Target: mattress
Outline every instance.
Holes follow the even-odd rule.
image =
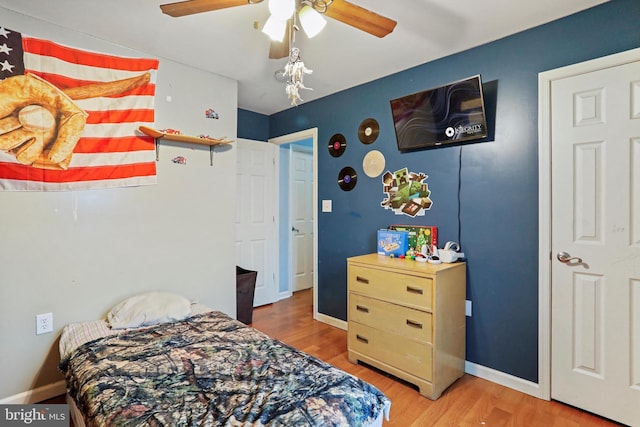
[[[119,334],[120,333],[126,333],[130,329],[111,329],[105,319],[73,323],[66,325],[63,329],[59,343],[59,349],[62,360],[69,356],[71,352],[85,343],[98,339]],[[198,315],[212,311],[212,309],[203,304],[195,302],[191,307],[191,315]]]
[[[311,426],[348,425],[381,426],[383,417],[388,417],[390,402],[377,388],[312,356],[297,350],[217,311],[205,311],[182,321],[146,327],[116,331],[110,329],[104,321],[83,322],[65,327],[60,341],[61,362],[60,367],[66,378],[71,407],[78,426],[125,425],[200,425]]]

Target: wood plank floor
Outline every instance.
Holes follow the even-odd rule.
[[[344,330],[313,320],[312,297],[311,289],[295,293],[291,298],[253,309],[253,327],[294,347],[313,355],[365,380],[379,388],[392,401],[390,420],[384,423],[384,427],[427,427],[446,426],[469,427],[473,426],[490,427],[593,427],[616,426],[620,425],[558,402],[548,402],[470,375],[465,375],[444,392],[438,400],[433,401],[421,396],[413,386],[370,367],[349,363],[347,355],[347,334]],[[61,396],[47,401],[51,403],[65,403]]]
[[[413,386],[370,367],[349,363],[347,355],[347,334],[344,330],[313,320],[312,295],[311,289],[295,293],[293,297],[274,304],[256,308],[253,315],[253,327],[292,346],[315,356],[365,380],[379,388],[392,401],[390,419],[384,426],[408,427],[455,426],[466,427],[477,426],[569,427],[588,426],[618,426],[620,425],[555,401],[545,401],[467,374],[446,390],[438,400],[433,401],[421,396]]]

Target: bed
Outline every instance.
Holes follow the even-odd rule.
[[[154,303],[154,315],[144,312],[134,321],[113,319],[114,307],[105,319],[66,325],[60,339],[61,369],[66,379],[68,400],[76,427],[114,425],[143,426],[381,426],[385,416],[388,420],[390,400],[375,387],[335,367],[270,337],[218,311],[184,300],[180,315],[167,314],[165,305],[160,308]],[[149,300],[149,294],[135,296],[144,302]]]

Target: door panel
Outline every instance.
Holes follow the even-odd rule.
[[[311,150],[304,150],[304,147],[291,146],[291,153],[292,177],[291,190],[292,198],[291,202],[293,243],[293,273],[294,291],[311,288],[313,284],[313,267],[314,263],[313,252],[313,226],[314,222],[313,201],[313,155]]]
[[[237,157],[237,190],[238,194],[236,208],[236,264],[246,269],[257,271],[256,286],[254,300],[254,307],[275,302],[278,298],[278,289],[276,281],[276,247],[277,225],[275,221],[275,168],[274,161],[277,147],[272,144],[257,141],[243,140],[238,140],[236,145],[238,150]]]
[[[638,313],[640,273],[640,207],[639,154],[640,126],[639,103],[640,61],[553,81],[551,95],[552,221],[551,314],[552,331],[551,344],[551,397],[626,424],[640,425],[640,320]],[[561,260],[555,257],[561,251],[569,255]]]

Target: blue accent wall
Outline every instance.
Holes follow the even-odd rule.
[[[242,109],[238,109],[238,119],[237,117],[238,124],[237,137],[240,138],[261,141],[267,141],[269,137],[269,117],[265,115],[247,110]]]
[[[534,382],[538,382],[538,78],[540,72],[630,49],[640,47],[640,0],[613,0],[608,3],[571,16],[473,49],[425,64],[273,115],[269,117],[269,137],[275,137],[314,127],[318,127],[318,200],[333,200],[333,213],[318,212],[318,312],[346,320],[346,258],[376,251],[376,230],[395,223],[438,226],[440,247],[448,240],[459,241],[467,258],[467,298],[473,302],[473,316],[467,319],[466,360]],[[397,151],[389,103],[392,99],[476,74],[482,74],[491,136],[484,142],[404,153]],[[380,178],[368,178],[362,170],[362,159],[372,148],[381,151],[386,159],[386,170],[393,171],[406,167],[411,171],[426,173],[433,206],[423,217],[399,216],[379,206],[384,197]],[[372,145],[362,145],[357,136],[359,123],[370,116],[380,123],[380,135]],[[345,166],[352,166],[357,172],[357,186],[350,192],[343,192],[337,185],[338,172]],[[343,133],[348,144],[344,154],[337,158],[330,156],[326,145],[334,133]],[[307,59],[307,66],[313,70],[313,59]],[[313,75],[305,82],[313,88]]]

